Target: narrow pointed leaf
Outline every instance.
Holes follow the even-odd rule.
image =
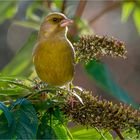
[[[39,22],[38,24],[34,22],[28,21],[14,21],[14,24],[19,26],[23,26],[24,27],[33,29],[38,30],[39,30],[40,26],[39,27]]]
[[[133,101],[132,97],[129,96],[127,92],[122,89],[114,80],[112,75],[111,74],[111,73],[105,64],[104,66],[103,64],[96,61],[92,61],[88,63],[85,67],[87,73],[89,74],[91,78],[95,80],[99,87],[106,91],[108,93],[113,96],[119,100],[124,102],[125,103],[130,104],[137,108],[138,107],[136,103]]]
[[[67,132],[66,128],[62,125],[58,124],[60,125],[57,125],[53,126],[54,131],[58,139],[62,139],[69,140],[70,139]]]
[[[135,3],[133,2],[124,2],[122,6],[122,17],[121,18],[123,22],[125,22],[129,19],[128,18],[130,15],[135,5]]]
[[[32,33],[28,40],[23,47],[19,50],[15,56],[11,61],[1,72],[2,75],[26,75],[30,74],[29,71],[31,70],[32,66],[32,56],[33,48],[35,44],[37,35],[36,33]]]
[[[140,36],[140,8],[136,8],[133,15],[134,20],[135,24],[136,27],[139,34]]]

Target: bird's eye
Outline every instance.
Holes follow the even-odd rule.
[[[53,18],[53,22],[59,22],[59,19],[57,18]]]

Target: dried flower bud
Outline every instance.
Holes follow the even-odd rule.
[[[102,56],[106,56],[119,57],[126,58],[126,52],[124,43],[112,37],[110,38],[106,36],[90,35],[86,35],[88,36],[82,36],[77,43],[74,43],[75,50],[76,52],[76,63],[81,62],[86,62],[86,63],[90,61],[91,60],[100,58]]]

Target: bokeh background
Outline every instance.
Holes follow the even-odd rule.
[[[16,53],[21,49],[28,40],[31,34],[36,34],[37,30],[36,30],[39,26],[44,16],[53,11],[58,11],[63,12],[69,17],[74,19],[77,17],[82,20],[79,24],[80,27],[77,30],[79,29],[78,36],[82,34],[89,34],[94,33],[100,35],[105,35],[112,36],[120,40],[124,41],[126,45],[127,55],[127,59],[116,58],[106,57],[102,57],[101,61],[109,70],[110,75],[112,75],[112,80],[124,91],[137,103],[140,104],[140,58],[140,36],[139,32],[140,24],[140,12],[137,12],[137,18],[139,14],[139,19],[134,18],[134,10],[139,6],[139,2],[137,5],[137,1],[128,2],[122,1],[118,1],[92,0],[84,1],[64,0],[66,1],[58,0],[50,1],[44,0],[40,1],[36,0],[21,0],[17,1],[13,0],[0,0],[0,70],[2,71],[7,64],[9,64],[14,57]],[[104,98],[111,100],[116,101],[112,94],[110,94],[100,86],[96,80],[94,80],[86,73],[83,64],[76,65],[76,72],[74,80],[74,83],[88,90],[92,90],[95,95],[100,95]],[[71,33],[74,33],[74,27],[71,27]],[[25,71],[29,69],[25,67]],[[120,91],[116,91],[115,95]],[[80,28],[83,28],[82,32]]]

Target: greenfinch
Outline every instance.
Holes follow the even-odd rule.
[[[33,53],[33,61],[37,75],[42,81],[47,83],[48,85],[57,86],[63,86],[71,82],[74,76],[74,49],[70,41],[68,40],[67,35],[68,28],[67,26],[73,22],[73,21],[67,18],[64,14],[55,12],[56,13],[52,13],[45,17],[41,25],[40,30],[38,35],[38,39]]]

